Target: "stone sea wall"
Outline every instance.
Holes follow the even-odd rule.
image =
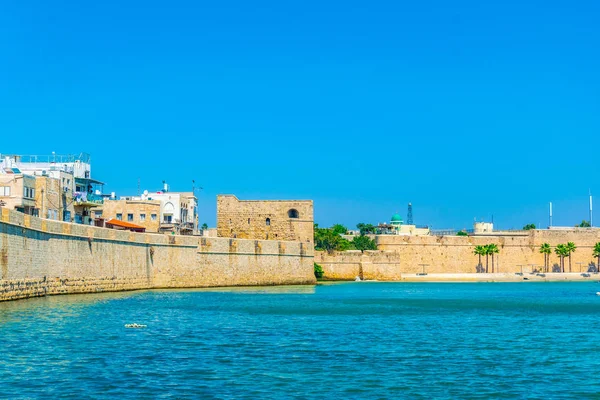
[[[381,235],[376,237],[378,251],[357,251],[335,252],[331,254],[315,251],[315,262],[322,266],[327,279],[353,279],[357,276],[362,276],[366,279],[391,280],[398,280],[402,274],[413,274],[422,272],[433,273],[476,273],[486,266],[486,258],[482,257],[482,266],[479,266],[479,257],[473,254],[474,246],[495,243],[500,251],[494,258],[495,272],[508,273],[541,269],[544,264],[544,257],[539,251],[541,243],[550,243],[553,251],[550,256],[549,271],[559,272],[560,259],[554,252],[554,247],[560,243],[574,242],[578,249],[572,254],[571,263],[572,272],[596,271],[597,260],[592,256],[594,244],[600,241],[600,229],[573,229],[571,230],[534,230],[509,236],[471,236],[467,237],[453,236],[407,236]],[[569,260],[565,258],[565,271],[569,273]],[[492,261],[490,257],[488,269],[491,273]]]
[[[0,300],[9,300],[48,295],[159,288],[176,288],[253,285],[302,284],[314,284],[312,246],[305,243],[146,234],[92,227],[41,219],[25,215],[5,208],[0,208]]]

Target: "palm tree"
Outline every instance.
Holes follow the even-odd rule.
[[[489,245],[484,245],[483,248],[484,253],[486,257],[486,266],[485,273],[487,273],[489,272],[488,268],[489,264],[489,255],[491,254],[489,250]]]
[[[561,272],[565,273],[564,268],[564,258],[567,254],[566,245],[562,244],[558,244],[555,249],[555,253],[560,257],[560,266]]]
[[[549,263],[549,259],[550,255],[552,252],[550,245],[547,243],[543,243],[540,247],[540,253],[544,255],[544,272],[548,272]]]
[[[572,266],[571,258],[571,254],[575,251],[577,247],[576,246],[573,242],[568,242],[565,247],[565,252],[566,252],[569,259],[569,272],[572,272],[571,264]]]
[[[596,272],[599,272],[600,270],[600,242],[598,242],[594,245],[593,252],[593,257],[597,257]]]
[[[486,254],[486,250],[485,246],[479,245],[477,245],[474,250],[474,254],[479,256],[479,262],[478,267],[481,268],[482,266],[481,257]]]
[[[488,254],[489,253],[492,257],[492,273],[496,272],[495,271],[494,264],[494,255],[498,253],[499,253],[499,249],[497,245],[495,244],[489,244],[487,247]]]

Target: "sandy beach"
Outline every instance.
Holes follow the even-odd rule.
[[[530,282],[583,281],[589,281],[600,280],[600,275],[596,273],[527,273],[520,274],[510,273],[450,273],[446,274],[434,273],[425,275],[411,274],[403,274],[400,281],[413,282]]]

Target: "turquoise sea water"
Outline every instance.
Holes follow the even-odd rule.
[[[600,398],[600,298],[594,294],[600,290],[600,283],[348,283],[320,285],[315,287],[278,287],[181,291],[156,291],[52,297],[0,304],[0,398],[208,398],[546,398]],[[124,323],[147,324],[145,329],[125,329]]]

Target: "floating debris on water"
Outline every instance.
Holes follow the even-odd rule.
[[[146,328],[147,326],[147,325],[140,324],[134,323],[132,324],[125,324],[125,328],[134,328],[138,329],[141,328]]]

